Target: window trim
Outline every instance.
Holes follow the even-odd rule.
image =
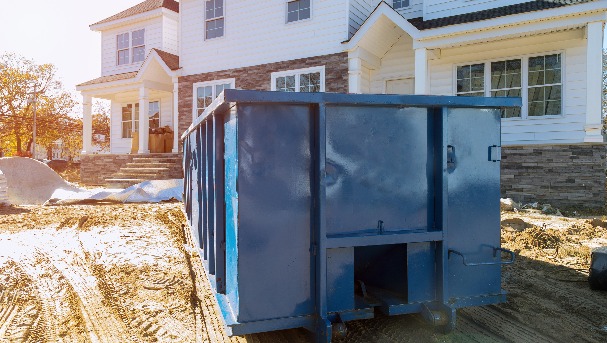
[[[205,41],[210,40],[214,40],[224,38],[226,35],[226,10],[227,0],[223,0],[222,15],[218,17],[211,18],[211,19],[207,18],[206,13],[207,15],[207,0],[204,0],[204,26],[203,31],[204,39]],[[224,22],[223,33],[222,35],[217,37],[211,38],[207,38],[207,24],[211,21],[218,20],[222,18]]]
[[[121,109],[120,120],[121,118],[120,124],[121,122],[120,131],[120,139],[133,139],[132,135],[131,133],[131,137],[123,137],[123,132],[124,128],[123,127],[124,123],[129,121],[122,120],[122,111],[124,107],[128,107],[128,105],[132,105],[131,120],[130,119],[131,125],[131,132],[135,131],[136,127],[138,132],[139,123],[139,119],[137,114],[136,116],[135,110],[136,106],[139,110],[139,102],[127,102],[125,103],[121,103]],[[137,126],[134,124],[137,123]]]
[[[221,79],[209,81],[195,82],[192,87],[192,117],[195,121],[198,117],[197,113],[199,108],[197,106],[197,88],[211,86],[213,87],[213,99],[217,98],[217,94],[215,94],[215,85],[226,84],[230,84],[231,89],[235,89],[235,78],[229,78],[225,79]]]
[[[452,77],[452,94],[457,96],[457,67],[461,66],[477,64],[484,64],[484,97],[490,97],[491,93],[491,84],[490,63],[515,59],[520,59],[522,63],[521,68],[522,77],[521,82],[521,97],[523,105],[521,109],[521,117],[501,118],[502,121],[540,120],[548,118],[561,118],[565,117],[566,99],[565,95],[567,82],[566,77],[566,57],[565,50],[554,50],[550,51],[510,56],[499,57],[490,59],[478,60],[453,64]],[[528,78],[529,66],[528,64],[529,58],[552,55],[560,53],[561,65],[561,83],[561,113],[556,115],[528,116]]]
[[[294,74],[296,83],[295,86],[296,92],[300,92],[299,89],[300,89],[299,78],[298,76],[302,74],[320,72],[320,92],[325,92],[325,65],[322,66],[318,66],[306,68],[289,70],[274,72],[271,73],[271,91],[276,91],[276,80],[278,77],[293,76]]]
[[[146,50],[145,48],[147,39],[146,38],[146,31],[147,31],[145,27],[140,27],[132,30],[119,32],[115,34],[115,40],[116,44],[115,49],[115,57],[116,67],[131,66],[138,63],[144,63],[146,56]],[[135,46],[133,44],[133,32],[142,30],[144,31],[144,44]],[[129,40],[129,44],[128,48],[122,49],[118,49],[118,36],[122,35],[124,34],[128,34]],[[144,55],[143,60],[134,62],[134,48],[138,47],[144,47]],[[128,49],[129,55],[128,63],[119,64],[119,51],[124,51]]]
[[[407,5],[406,5],[399,7],[394,7],[394,0],[392,2],[392,6],[394,10],[397,10],[407,8],[411,6],[411,1],[409,0],[407,0]]]
[[[150,123],[149,110],[150,112],[150,104],[156,102],[158,103],[158,112],[159,116],[158,120],[159,128],[162,127],[162,103],[160,99],[156,99],[158,100],[152,100],[148,101],[148,128],[151,128]]]
[[[304,22],[312,20],[314,8],[313,5],[314,1],[310,0],[310,15],[308,18],[296,20],[294,21],[288,21],[288,13],[289,13],[288,9],[288,5],[290,2],[299,1],[297,0],[285,0],[284,10],[285,16],[285,24],[288,25]]]

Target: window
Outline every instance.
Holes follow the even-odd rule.
[[[224,36],[224,0],[210,0],[206,2],[205,29],[205,39],[211,39]]]
[[[139,104],[138,103],[134,104],[128,104],[122,108],[122,119],[121,123],[122,129],[122,138],[132,138],[132,132],[138,131],[138,126]]]
[[[144,61],[145,57],[145,44],[144,40],[145,30],[141,29],[133,32],[132,35],[133,54],[133,58],[132,63]]]
[[[517,59],[516,60],[500,61],[491,63],[491,97],[521,97],[521,83],[522,77],[521,60]],[[502,109],[502,118],[522,117],[520,108]]]
[[[129,39],[129,33],[123,33],[125,34],[121,34],[117,35],[117,63],[118,65],[127,64],[129,63],[129,50],[130,46]]]
[[[561,94],[562,90],[561,81],[561,65],[560,54],[541,56],[529,58],[528,65],[529,70],[528,75],[528,81],[529,85],[528,92],[528,116],[557,115],[561,113]]]
[[[473,65],[469,65],[461,66],[457,68],[457,96],[484,96],[484,64],[475,64]]]
[[[121,65],[139,62],[143,61],[145,58],[145,29],[133,31],[132,33],[125,33],[117,35],[117,65]]]
[[[152,129],[156,129],[160,127],[160,106],[159,101],[149,102],[149,109],[148,113],[149,119],[149,128]]]
[[[223,90],[227,89],[231,89],[235,88],[235,79],[227,79],[223,80],[219,80],[207,82],[194,83],[194,102],[193,106],[194,110],[194,118],[200,116],[204,111]]]
[[[409,0],[394,0],[393,3],[393,8],[396,9],[407,7],[409,6]]]
[[[502,118],[524,118],[562,114],[562,59],[561,54],[553,54],[549,55],[525,57],[522,58],[468,65],[456,66],[456,95],[463,96],[522,97],[524,106],[520,109],[502,109]]]
[[[303,69],[271,73],[271,79],[272,85],[271,87],[272,91],[299,92],[325,92],[325,69],[323,65],[322,67],[316,67]]]
[[[309,19],[311,15],[311,0],[297,0],[295,1],[287,1],[287,23],[307,19]]]

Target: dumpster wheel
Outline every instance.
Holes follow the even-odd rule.
[[[342,322],[332,323],[332,338],[335,339],[341,339],[346,337],[347,333],[347,327],[345,323]]]

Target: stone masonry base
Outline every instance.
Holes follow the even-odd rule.
[[[93,154],[81,156],[81,168],[80,166],[81,183],[85,185],[102,185],[106,184],[105,179],[109,178],[127,164],[133,162],[133,158],[138,158],[145,157],[149,158],[160,157],[165,157],[171,154]]]
[[[550,203],[553,207],[570,208],[604,208],[606,199],[605,180],[606,154],[607,148],[605,144],[597,143],[595,144],[563,145],[531,145],[502,148],[501,175],[501,196],[511,198],[518,202],[527,203],[531,202]]]

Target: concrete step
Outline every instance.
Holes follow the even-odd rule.
[[[180,169],[182,168],[181,163],[154,163],[134,162],[130,162],[132,163],[127,163],[125,167],[128,168],[163,168],[176,169]]]

